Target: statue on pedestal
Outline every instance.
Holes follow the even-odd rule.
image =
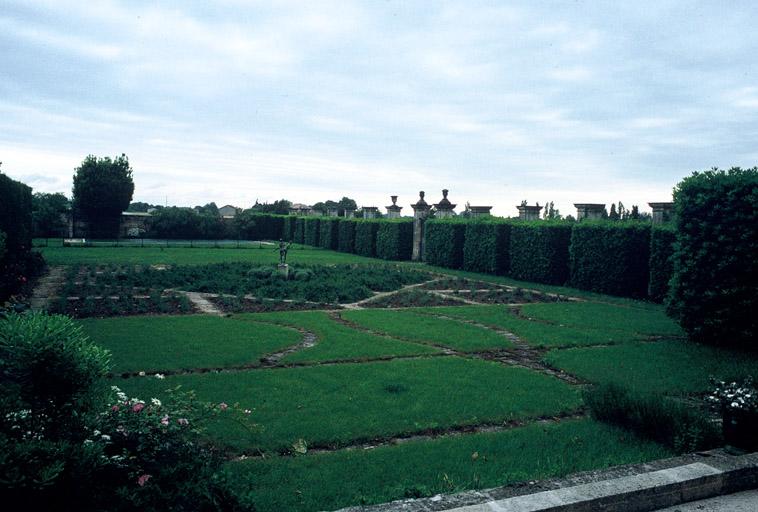
[[[291,243],[287,243],[280,239],[278,248],[280,257],[279,265],[281,266],[286,265],[286,261],[287,253]]]

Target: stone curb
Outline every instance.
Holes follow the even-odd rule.
[[[338,512],[388,512],[392,511],[415,512],[517,512],[536,511],[571,512],[603,511],[612,512],[647,512],[692,501],[758,488],[758,452],[744,455],[732,455],[719,449],[641,464],[615,467],[603,470],[579,473],[565,478],[500,487],[481,491],[471,491],[453,495],[438,495],[430,498],[403,500],[373,506],[345,508]]]

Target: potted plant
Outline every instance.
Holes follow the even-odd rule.
[[[727,383],[723,381],[712,380],[713,390],[707,398],[710,404],[721,414],[723,434],[725,443],[748,452],[758,451],[758,390],[750,377],[740,382],[733,382]]]

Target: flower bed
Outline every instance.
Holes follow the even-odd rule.
[[[116,298],[110,297],[61,297],[53,301],[48,308],[52,313],[64,314],[77,318],[136,315],[147,314],[183,314],[195,312],[187,297],[183,295],[174,294],[165,296],[161,295],[152,295],[148,297],[120,296]]]
[[[420,288],[427,290],[496,290],[504,288],[500,285],[483,281],[470,280],[466,278],[450,277],[441,278],[423,285]]]
[[[512,289],[502,289],[470,292],[465,290],[461,290],[455,293],[459,294],[462,298],[485,304],[515,304],[534,303],[557,302],[565,302],[569,299],[559,296],[553,296],[518,288]]]
[[[208,300],[226,313],[258,313],[263,312],[286,311],[320,310],[325,309],[340,309],[341,306],[333,304],[298,301],[289,301],[265,299],[257,299],[233,296],[208,297]]]
[[[363,307],[374,308],[415,307],[436,306],[460,306],[466,303],[455,298],[427,292],[422,290],[414,289],[416,290],[408,290],[385,296],[363,303]]]
[[[741,382],[712,381],[714,388],[711,394],[706,398],[714,409],[721,413],[723,434],[725,443],[749,452],[758,451],[758,391],[750,377]]]

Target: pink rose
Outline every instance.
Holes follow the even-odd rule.
[[[142,487],[146,484],[148,480],[153,476],[149,474],[142,474],[137,480],[137,484]]]
[[[111,409],[114,413],[115,412],[119,411],[119,406],[117,405],[113,405]]]
[[[183,425],[188,425],[189,421],[185,418],[179,418],[177,421],[178,424]]]
[[[226,410],[228,409],[228,405],[225,403],[223,402],[219,404],[219,408],[222,410]]]
[[[132,407],[132,411],[136,413],[138,413],[144,408],[144,404],[140,403],[137,403]]]
[[[167,426],[169,423],[169,417],[168,415],[164,415],[164,416],[160,421],[162,425]]]

